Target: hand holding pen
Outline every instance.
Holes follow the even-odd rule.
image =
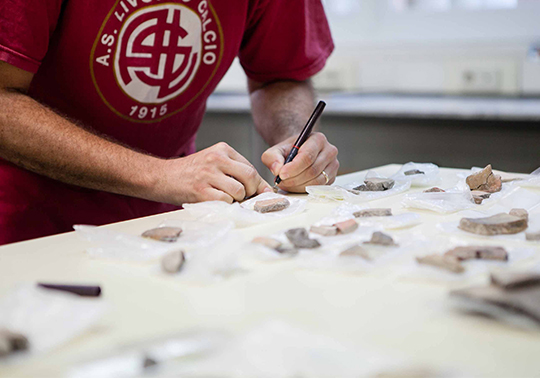
[[[282,142],[268,149],[262,156],[263,163],[277,176],[275,182],[280,188],[290,192],[304,193],[306,186],[330,184],[335,180],[339,166],[337,158],[337,148],[329,143],[324,134],[317,132],[311,133],[326,104],[321,100],[300,134],[289,138]]]

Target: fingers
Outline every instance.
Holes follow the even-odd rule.
[[[324,149],[327,144],[329,145],[325,136],[321,133],[313,133],[300,148],[298,153],[294,160],[284,166],[279,173],[279,175],[282,180],[286,180],[298,176],[316,162],[319,155]],[[311,180],[314,177],[310,177]]]
[[[335,161],[339,168],[339,162],[337,162],[337,157],[338,151],[336,147],[327,142],[326,142],[312,164],[308,166],[299,174],[290,178],[283,180],[283,186],[279,186],[286,190],[290,188],[296,188],[302,186],[306,186],[307,183],[319,177],[324,169],[332,181],[335,176],[330,176],[330,173],[325,168]],[[293,162],[286,164],[280,173],[280,177],[283,179],[284,174],[282,173],[291,165],[293,165],[300,156],[300,152]],[[309,164],[305,160],[302,164]],[[300,151],[305,147],[303,145]]]
[[[204,196],[204,200],[207,201],[221,201],[226,202],[230,204],[232,204],[234,200],[231,196],[224,192],[215,188],[206,188],[205,191]]]
[[[230,160],[228,164],[222,167],[224,173],[231,176],[244,186],[245,193],[245,197],[249,197],[256,193],[263,193],[265,190],[270,191],[272,190],[269,184],[260,176],[255,168],[250,164],[239,163],[238,161]]]
[[[272,190],[271,186],[261,177],[253,165],[239,153],[225,143],[219,143],[214,146],[221,153],[220,157],[214,163],[218,165],[220,169],[223,173],[239,183],[243,190],[240,190],[239,186],[230,182],[230,180],[219,181],[219,189],[223,190],[237,201],[241,201],[254,194]]]
[[[261,160],[270,170],[274,176],[277,176],[284,164],[286,156],[288,155],[292,147],[293,140],[290,138],[283,142],[272,147],[266,150],[262,155]]]
[[[339,162],[336,158],[328,164],[324,169],[325,173],[328,175],[329,179],[328,183],[326,183],[326,177],[321,173],[316,177],[307,182],[300,185],[294,186],[287,186],[285,181],[280,184],[281,188],[289,192],[296,193],[305,193],[305,187],[315,185],[330,185],[334,182],[338,172],[339,168]],[[285,185],[281,185],[285,183]]]
[[[243,201],[246,196],[246,192],[244,186],[240,182],[235,179],[224,174],[214,177],[214,181],[210,183],[212,187],[218,190],[223,192],[229,196],[236,201]]]

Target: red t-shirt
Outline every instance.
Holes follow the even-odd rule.
[[[2,0],[0,6],[0,59],[35,74],[29,92],[30,96],[97,131],[141,151],[166,158],[183,156],[195,152],[195,136],[204,114],[206,101],[237,55],[249,78],[262,82],[284,79],[305,80],[320,70],[333,49],[332,39],[320,0],[128,0],[72,1],[50,0]],[[76,223],[103,224],[175,209],[174,206],[67,185],[30,172],[0,159],[0,244],[67,231]]]

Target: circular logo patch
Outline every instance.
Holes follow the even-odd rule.
[[[218,19],[207,1],[183,0],[182,4],[176,3],[169,3],[139,7],[131,7],[132,2],[119,1],[113,8],[104,23],[95,41],[91,56],[91,72],[94,83],[103,101],[118,115],[136,122],[156,122],[182,110],[202,92],[214,75],[220,62],[223,48],[222,34]]]

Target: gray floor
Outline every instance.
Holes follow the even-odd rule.
[[[540,122],[439,120],[435,119],[406,119],[324,115],[322,130],[331,142],[340,149],[341,174],[391,163],[404,163],[409,161],[424,162],[431,162],[447,167],[469,168],[473,166],[484,166],[490,162],[495,169],[518,172],[530,172],[540,166]],[[245,113],[213,112],[207,114],[198,135],[197,144],[198,150],[207,147],[219,141],[227,142],[252,162],[268,180],[271,176],[260,162],[260,157],[266,146],[254,130],[250,116]]]

